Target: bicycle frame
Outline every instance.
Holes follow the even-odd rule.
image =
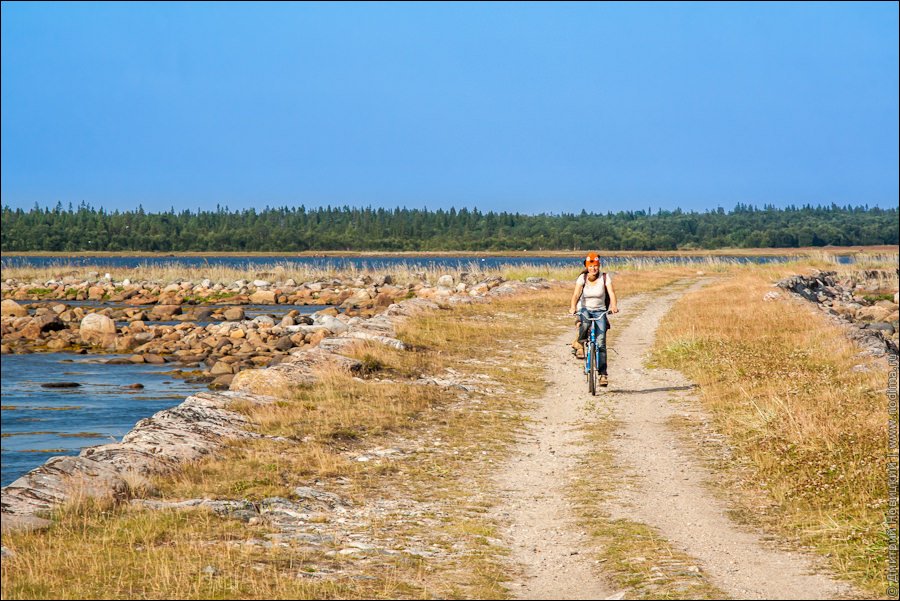
[[[583,317],[581,318],[591,322],[589,337],[585,350],[585,372],[588,382],[589,391],[592,395],[596,395],[597,385],[597,372],[599,368],[598,362],[597,339],[597,322],[606,318],[609,311],[603,310],[598,317]]]

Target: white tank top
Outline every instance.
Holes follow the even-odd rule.
[[[583,307],[592,310],[601,310],[605,309],[606,288],[604,284],[604,278],[602,272],[594,282],[587,280],[584,274],[580,275],[576,283],[578,285],[584,285],[582,297],[579,303],[579,308]],[[605,278],[607,282],[611,282],[611,276],[607,273]]]

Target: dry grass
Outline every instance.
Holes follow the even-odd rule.
[[[59,263],[44,267],[17,266],[14,261],[3,269],[3,277],[40,285],[49,280],[57,280],[67,276],[83,279],[92,279],[89,274],[110,275],[113,282],[120,282],[127,278],[134,282],[144,281],[162,284],[184,281],[199,282],[207,278],[213,283],[229,284],[239,280],[251,281],[258,279],[281,282],[291,278],[297,283],[361,278],[367,276],[374,279],[389,274],[395,283],[406,285],[426,281],[434,285],[442,275],[453,275],[457,282],[465,273],[470,278],[481,280],[493,277],[515,280],[537,277],[562,281],[574,281],[580,271],[580,257],[573,258],[569,267],[548,266],[539,263],[503,264],[490,268],[476,259],[458,267],[441,267],[426,263],[420,264],[412,261],[379,268],[363,268],[335,263],[320,267],[292,261],[277,261],[270,263],[233,266],[210,264],[197,267],[177,261],[143,263],[132,269],[107,264],[99,257],[93,265],[73,265],[61,259]],[[711,271],[722,271],[737,264],[736,260],[725,257],[693,257],[690,264],[681,265],[677,263],[678,257],[658,257],[624,256],[620,260],[604,267],[614,272],[640,272],[667,271],[678,268]]]
[[[751,522],[778,530],[827,556],[837,572],[879,595],[885,591],[886,547],[884,518],[888,503],[886,446],[888,419],[885,389],[887,367],[883,362],[863,357],[838,328],[804,302],[787,299],[764,303],[762,299],[776,280],[798,271],[797,266],[745,269],[679,301],[666,319],[669,326],[659,332],[654,358],[659,364],[681,370],[700,386],[702,402],[714,417],[716,429],[726,435],[736,459],[722,466],[731,476],[727,489],[742,507],[737,511]]]

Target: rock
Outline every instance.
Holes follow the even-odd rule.
[[[43,388],[74,388],[82,386],[80,383],[72,382],[48,382],[46,383],[42,383],[41,386]]]
[[[224,374],[233,374],[234,370],[232,366],[222,361],[217,361],[210,370],[210,374],[216,376]]]
[[[239,321],[243,320],[245,315],[244,310],[240,307],[230,307],[223,312],[224,318],[228,321]]]
[[[870,321],[875,322],[882,321],[886,321],[889,315],[895,311],[891,303],[889,307],[878,305],[862,307],[856,312],[856,319],[862,321]]]
[[[12,317],[24,317],[29,315],[28,310],[12,299],[5,299],[0,304],[0,314],[5,317],[9,316]]]
[[[454,285],[454,281],[453,276],[449,275],[443,275],[438,279],[437,286],[446,288],[450,288]]]
[[[294,387],[315,382],[319,379],[318,372],[324,369],[336,369],[350,373],[359,371],[363,365],[359,361],[315,348],[305,348],[295,351],[290,358],[272,367],[262,370],[244,370],[237,374],[231,384],[231,390],[280,397],[289,395]]]
[[[259,315],[251,321],[258,326],[264,326],[271,327],[275,325],[275,321],[271,316],[267,315]]]
[[[130,385],[124,386],[124,388],[129,389],[139,390],[144,388],[144,385],[140,383],[135,383]]]
[[[229,373],[217,376],[208,386],[211,390],[228,390],[235,376],[234,374]]]
[[[340,334],[349,330],[349,326],[342,321],[329,315],[324,315],[320,312],[314,317],[316,324],[323,326],[333,333],[336,334]]]
[[[781,295],[776,291],[768,291],[763,297],[763,301],[768,302],[774,301],[780,299]]]
[[[160,321],[171,321],[174,315],[177,315],[182,313],[181,305],[156,305],[150,312],[151,320]]]
[[[308,335],[306,341],[309,345],[314,346],[319,344],[323,340],[327,337],[327,330],[319,330]]]
[[[254,304],[276,304],[276,297],[274,291],[264,290],[258,290],[249,296],[249,301]]]
[[[289,336],[282,336],[277,340],[273,346],[276,350],[287,351],[294,347],[294,343]]]
[[[115,344],[116,332],[115,322],[107,316],[97,313],[90,313],[82,319],[79,330],[82,340],[89,344],[95,344],[103,346],[111,346]]]
[[[2,522],[0,522],[0,528],[4,534],[8,532],[23,532],[46,529],[53,525],[51,521],[34,515],[26,514],[21,515],[9,514],[4,511],[2,514]],[[7,558],[7,553],[12,554],[8,552],[2,556]]]
[[[31,515],[47,512],[75,495],[94,498],[111,497],[120,497],[128,490],[124,480],[113,466],[80,456],[62,456],[49,458],[42,466],[31,471],[2,489],[3,528],[7,528],[8,514]]]
[[[47,342],[47,349],[54,351],[59,351],[65,349],[70,343],[63,339],[54,339]]]

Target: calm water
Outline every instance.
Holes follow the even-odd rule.
[[[220,266],[238,269],[250,269],[282,265],[286,268],[297,267],[310,267],[318,269],[341,270],[349,268],[377,270],[405,266],[415,270],[426,269],[469,269],[473,264],[492,269],[504,265],[534,265],[556,267],[577,267],[580,262],[580,257],[479,257],[468,255],[437,257],[318,257],[278,256],[256,257],[242,256],[220,257],[127,257],[123,256],[93,257],[74,256],[65,258],[22,255],[2,259],[2,267],[89,266],[107,266],[113,268],[135,268],[143,265],[152,266],[162,266],[174,264],[196,268]],[[762,263],[783,262],[795,259],[787,256],[723,256],[716,259],[741,263]],[[709,257],[656,257],[648,256],[641,259],[669,263],[682,264],[705,263]],[[609,255],[600,258],[607,264],[614,265],[634,261],[632,257]],[[840,256],[838,262],[849,263],[853,259],[848,256]]]
[[[175,369],[175,365],[109,365],[97,363],[115,357],[114,355],[93,356],[58,353],[23,355],[2,355],[2,387],[2,487],[6,485],[52,456],[59,455],[77,455],[81,448],[118,441],[141,419],[180,403],[190,394],[207,389],[205,384],[188,384],[163,372]],[[42,388],[40,384],[49,382],[78,382],[81,387],[60,389]],[[144,384],[144,388],[138,391],[124,387],[136,383]]]
[[[193,392],[207,390],[206,384],[188,384],[165,373],[178,368],[178,364],[157,365],[139,364],[111,365],[102,363],[119,355],[78,355],[66,353],[35,353],[18,355],[2,355],[2,473],[0,485],[4,486],[54,455],[76,455],[81,448],[120,440],[138,421],[158,411],[178,404]],[[278,321],[292,308],[305,315],[323,309],[326,305],[244,305],[246,319],[268,314]],[[40,387],[46,382],[78,382],[81,387],[56,389]],[[101,304],[94,301],[67,301],[69,305],[96,306]],[[144,384],[144,390],[134,390],[124,387],[136,383]],[[153,322],[175,324],[180,322]]]

